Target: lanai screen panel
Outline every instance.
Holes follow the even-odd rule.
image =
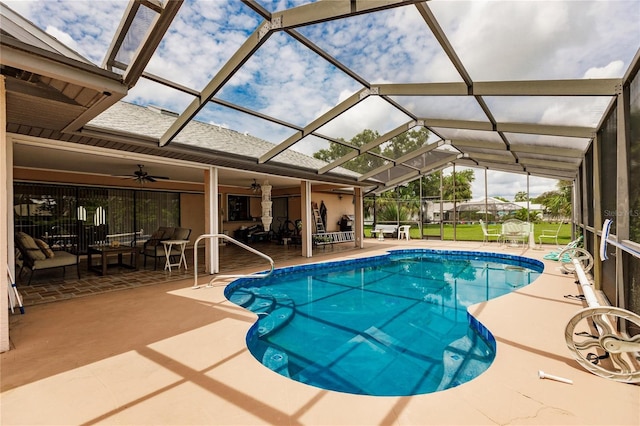
[[[499,123],[525,123],[575,126],[596,127],[612,98],[611,96],[504,96],[500,97],[494,96],[485,96],[484,99]]]
[[[300,28],[299,32],[366,81],[373,84],[378,83],[440,82],[461,81],[460,76],[431,32],[416,7],[412,5],[321,23]]]
[[[472,96],[390,96],[390,98],[396,101],[413,113],[417,117],[425,119],[450,119],[489,122],[486,115],[482,110],[477,101]]]
[[[253,1],[233,2],[221,0],[214,2],[185,2],[148,68],[167,79],[176,78],[190,90],[177,90],[194,97],[190,104],[167,102],[162,95],[150,102],[185,114],[176,121],[194,118],[266,141],[272,145],[256,144],[256,151],[249,156],[267,164],[286,164],[300,154],[313,158],[334,147],[342,157],[335,155],[325,161],[298,161],[304,167],[315,167],[319,173],[335,173],[340,166],[346,170],[358,162],[369,165],[356,173],[376,173],[376,166],[384,168],[379,175],[393,178],[414,172],[405,146],[385,140],[376,145],[369,155],[353,146],[352,139],[370,129],[381,136],[409,122],[423,120],[432,137],[445,139],[465,155],[454,160],[459,163],[531,171],[533,166],[521,167],[518,155],[536,165],[552,154],[572,170],[575,164],[574,150],[584,151],[590,142],[589,131],[599,123],[614,94],[599,95],[559,93],[551,97],[549,87],[542,84],[551,80],[574,79],[587,81],[622,77],[640,42],[638,2],[478,2],[472,1],[384,2],[392,8],[370,12],[372,1]],[[188,131],[186,126],[175,132],[177,124],[163,134],[160,142],[196,143],[178,134]],[[511,85],[487,90],[493,82],[523,82],[513,93]],[[182,45],[185,54],[168,55],[168,47]],[[377,86],[393,85],[389,95],[379,94]],[[387,169],[389,162],[400,159],[406,164]],[[197,22],[199,31],[184,26],[185,22]],[[408,84],[425,86],[413,92]],[[231,72],[228,64],[236,59],[235,67]],[[195,105],[199,110],[193,115],[189,107]]]

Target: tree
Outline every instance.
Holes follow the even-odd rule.
[[[542,204],[550,215],[555,218],[562,218],[571,217],[572,208],[571,204],[572,182],[565,180],[559,180],[556,185],[557,189],[554,191],[548,191],[535,198],[533,201],[537,203]]]
[[[346,145],[334,142],[330,142],[328,149],[322,149],[313,154],[314,158],[330,163],[354,151],[348,144],[357,147],[363,146],[379,137],[378,132],[366,129],[360,133],[353,137],[349,143],[340,138],[339,140],[345,142]],[[383,159],[369,155],[360,155],[341,166],[345,168],[360,173],[364,173],[369,171],[384,164]],[[380,153],[380,146],[370,150],[375,153]]]
[[[506,202],[510,202],[504,197],[498,196],[494,196],[496,197],[492,197],[494,198],[501,201]]]
[[[539,212],[529,211],[525,208],[523,208],[514,212],[514,218],[524,221],[534,222],[538,222],[540,221]]]
[[[468,200],[472,198],[472,193],[471,184],[475,179],[475,175],[473,169],[467,169],[455,173],[455,200],[457,201]],[[454,200],[454,175],[452,174],[448,175],[443,178],[443,200]]]
[[[527,192],[523,191],[520,191],[515,194],[514,199],[515,202],[520,202],[527,201],[529,198]]]
[[[373,148],[369,152],[382,155],[384,157],[395,159],[405,154],[412,152],[426,144],[430,133],[426,128],[422,127],[405,132]],[[312,155],[316,158],[329,163],[334,161],[353,151],[353,148],[347,146],[361,147],[375,140],[380,136],[378,132],[367,128],[355,136],[348,142],[343,139],[338,139],[345,144],[330,142],[329,148],[320,150]],[[361,154],[353,159],[343,164],[342,167],[360,173],[365,173],[385,164],[385,160],[379,156],[363,154]]]

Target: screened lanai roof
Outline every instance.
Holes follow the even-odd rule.
[[[354,183],[380,192],[452,164],[562,179],[573,179],[600,124],[621,89],[630,66],[637,66],[640,41],[640,3],[636,1],[601,2],[597,1],[511,1],[287,0],[171,1],[149,0],[130,2],[102,64],[106,69],[122,74],[131,87],[126,99],[134,103],[156,105],[179,113],[158,132],[150,134],[160,146],[203,144],[188,137],[188,124],[193,121],[215,124],[271,143],[255,145],[250,157],[255,163],[281,167],[291,161],[293,151],[311,156],[330,153],[327,161],[298,163],[320,176],[350,169]],[[413,131],[426,128],[428,135]],[[368,138],[357,137],[367,130]],[[229,153],[239,154],[231,145]]]

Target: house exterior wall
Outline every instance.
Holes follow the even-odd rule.
[[[201,235],[205,234],[205,199],[204,194],[183,193],[180,197],[180,222],[181,227],[192,229],[190,240],[190,244],[193,244],[196,238]]]

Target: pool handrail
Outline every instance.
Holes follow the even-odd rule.
[[[231,237],[225,234],[202,234],[194,241],[194,283],[193,288],[196,289],[202,287],[198,285],[198,267],[197,263],[198,251],[198,243],[203,239],[213,239],[216,244],[218,238],[228,241],[267,260],[270,264],[270,269],[268,272],[256,274],[226,274],[214,276],[207,285],[207,287],[212,287],[214,281],[229,278],[243,278],[258,279],[265,278],[271,275],[274,270],[275,266],[273,259],[267,255]]]

